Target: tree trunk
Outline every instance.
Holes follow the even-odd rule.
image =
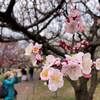
[[[93,95],[94,94],[90,95],[87,84],[88,80],[89,79],[81,78],[80,81],[80,85],[76,88],[74,88],[75,92],[75,94],[76,100],[93,100]]]
[[[75,94],[76,100],[93,100],[93,96],[90,97],[88,91],[84,89],[79,88],[81,89],[77,90],[75,90]]]

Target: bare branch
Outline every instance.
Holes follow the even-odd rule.
[[[15,4],[15,1],[17,0],[11,0],[9,5],[6,11],[6,14],[11,16],[12,11],[13,13],[13,8]]]

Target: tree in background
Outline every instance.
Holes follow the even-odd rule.
[[[29,61],[28,58],[25,58],[24,53],[24,49],[23,49],[20,47],[19,47],[17,42],[13,42],[7,43],[8,42],[4,43],[0,43],[0,67],[2,68],[6,68],[17,67],[23,65],[23,63],[27,65]]]

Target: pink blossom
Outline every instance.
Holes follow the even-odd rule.
[[[83,74],[83,77],[86,78],[91,78],[92,75],[90,74]]]
[[[77,80],[82,76],[82,72],[80,67],[78,63],[76,62],[69,61],[67,65],[63,67],[62,68],[62,72],[64,75],[69,76],[70,79],[73,80]]]
[[[85,74],[90,74],[92,69],[92,63],[93,65],[90,53],[87,53],[83,55],[82,60],[82,72]]]
[[[35,60],[41,61],[43,59],[41,55],[40,54],[36,54],[35,58],[37,59]]]
[[[56,59],[53,55],[49,55],[47,56],[46,57],[45,66],[49,67],[48,66],[50,67],[53,66],[56,60]]]
[[[63,49],[70,50],[72,49],[70,45],[66,43],[64,42],[66,41],[60,40],[59,42],[59,46],[63,48]]]
[[[77,31],[82,32],[84,32],[85,28],[82,22],[80,22],[76,24],[76,27]]]
[[[43,67],[43,69],[41,73],[40,72],[40,76],[41,80],[45,80],[44,81],[49,79],[49,74],[50,68],[48,67]]]
[[[67,23],[67,27],[66,32],[71,33],[80,32],[84,32],[85,30],[85,26],[84,25],[79,11],[74,9],[75,10],[71,10],[69,14],[68,18],[66,22]]]
[[[39,53],[40,49],[42,48],[42,44],[35,43],[35,45],[33,47],[33,53]]]
[[[75,9],[72,9],[70,12],[69,16],[70,18],[74,18],[74,21],[76,19],[80,19],[81,15],[80,17],[80,13],[79,10]]]
[[[64,84],[63,75],[60,71],[60,70],[52,68],[51,69],[49,74],[49,78],[48,85],[49,90],[53,91],[57,91],[57,89],[61,88]]]

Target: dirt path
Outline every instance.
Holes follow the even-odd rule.
[[[16,85],[15,87],[18,93],[17,98],[17,100],[32,100],[30,99],[32,96],[34,91],[33,82],[32,80],[31,82],[29,81],[27,82],[22,82]]]
[[[35,72],[34,76],[34,80],[32,81],[26,81],[16,84],[16,86],[15,87],[18,93],[17,98],[17,100],[35,100],[33,94],[34,96],[34,94],[36,90],[36,88],[35,88],[37,84],[36,81],[38,81],[38,77]]]

